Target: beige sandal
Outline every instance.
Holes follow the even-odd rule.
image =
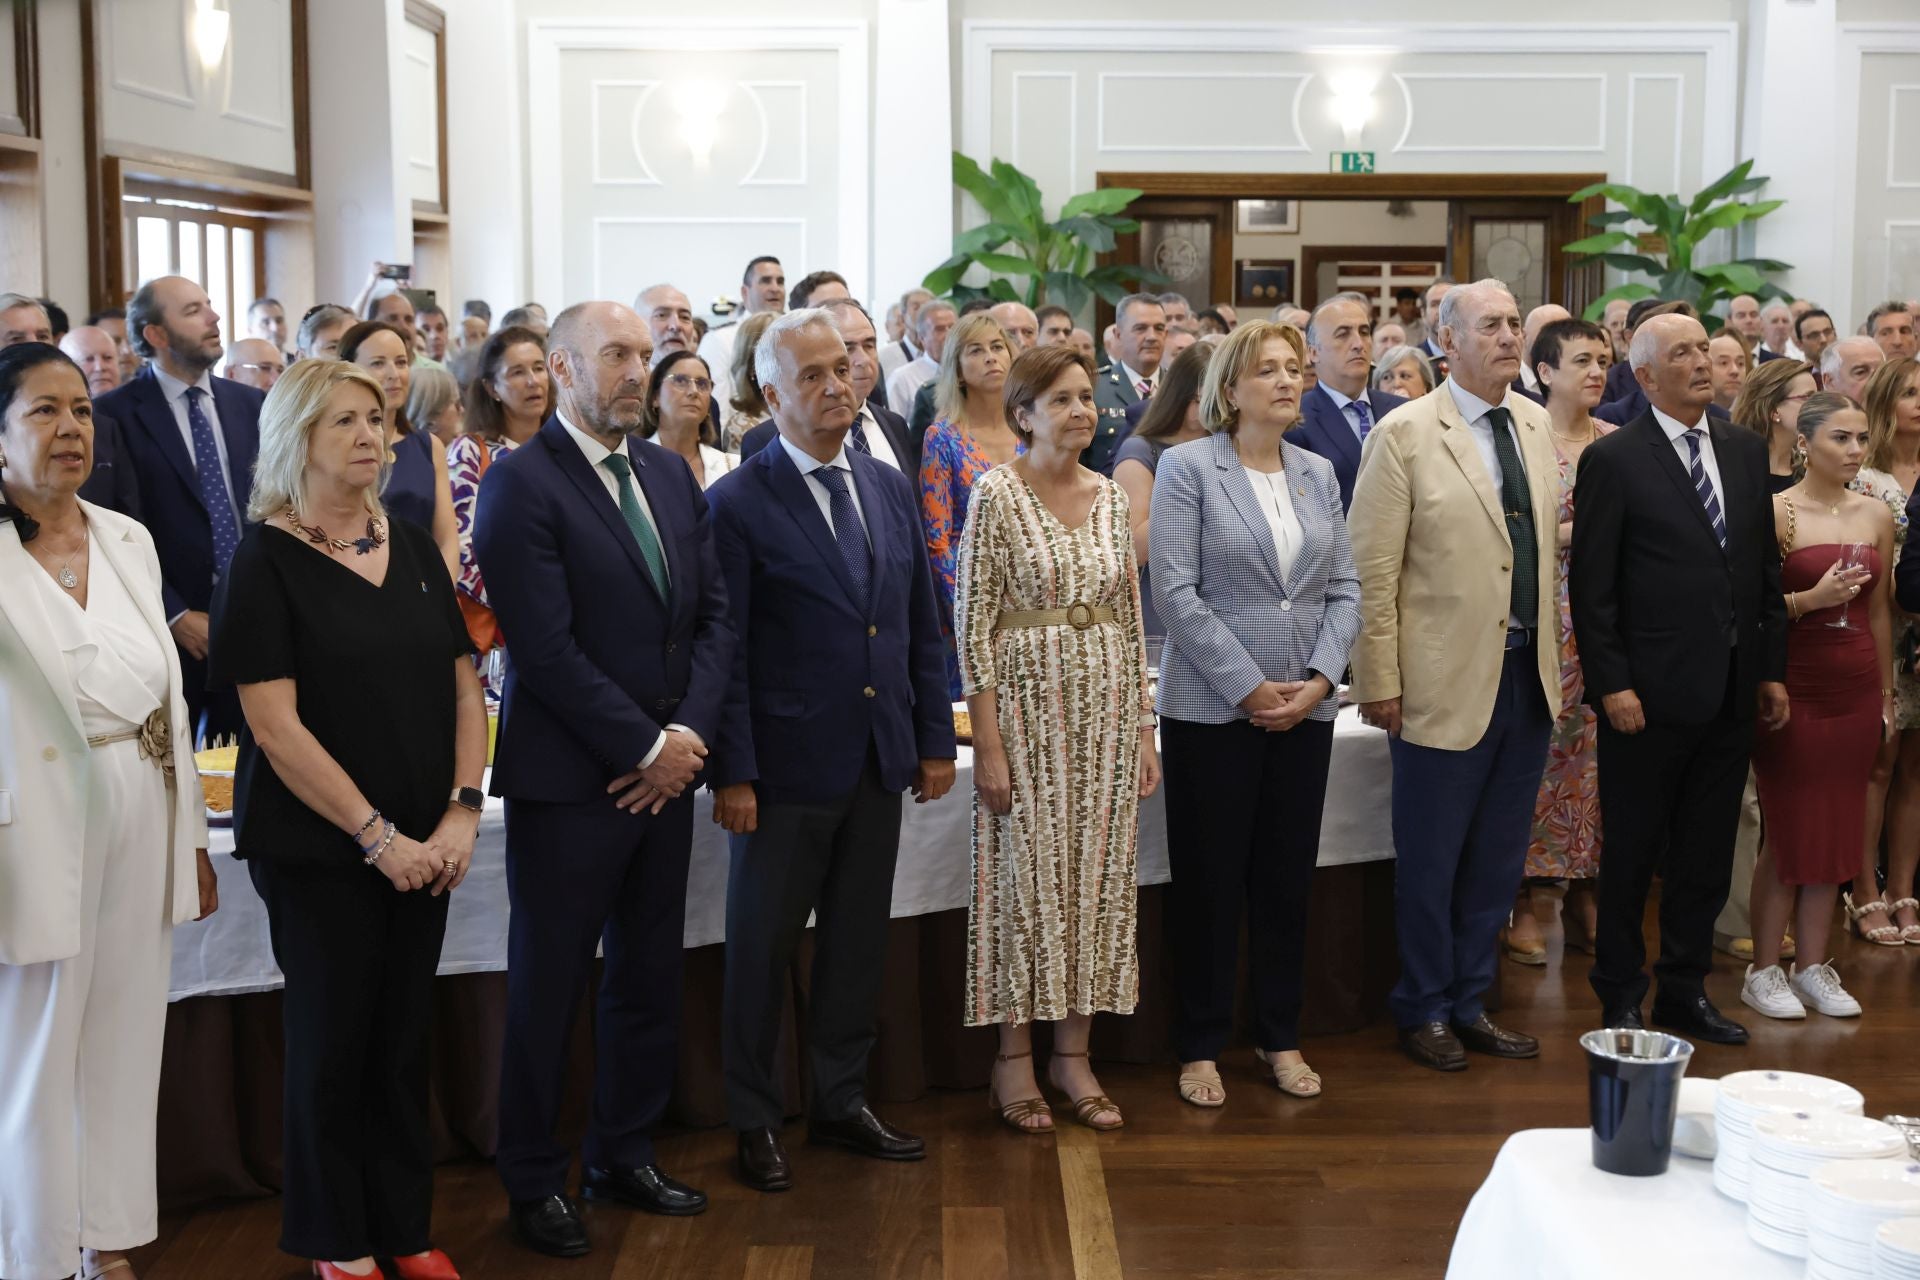
[[[1893,923],[1898,927],[1901,940],[1905,945],[1920,946],[1920,924],[1900,926],[1896,918]],[[1920,911],[1920,900],[1913,897],[1904,897],[1887,904],[1890,917],[1895,917],[1900,910],[1913,910]]]
[[[1047,1134],[1053,1131],[1051,1108],[1044,1097],[1025,1098],[1002,1104],[990,1086],[988,1102],[990,1107],[997,1112],[1003,1123],[1023,1134]],[[1004,1062],[1031,1057],[1031,1051],[1013,1055],[998,1054],[995,1061]],[[1044,1125],[1032,1125],[1025,1122],[1036,1117],[1044,1117],[1048,1122]]]
[[[1254,1051],[1258,1060],[1270,1070],[1276,1087],[1291,1096],[1302,1098],[1311,1098],[1320,1096],[1323,1087],[1321,1077],[1304,1062],[1284,1066],[1277,1062],[1277,1056],[1257,1048]]]
[[[123,1256],[102,1266],[96,1270],[84,1272],[80,1275],[79,1280],[98,1280],[112,1272],[124,1269],[130,1272],[132,1268],[131,1260]]]
[[[1098,1132],[1111,1132],[1124,1127],[1124,1119],[1116,1103],[1102,1093],[1083,1097],[1070,1099],[1074,1119],[1079,1123]],[[1052,1056],[1056,1058],[1088,1058],[1088,1053],[1083,1051],[1074,1053],[1055,1050]],[[1110,1112],[1116,1118],[1107,1122],[1096,1122],[1093,1117],[1103,1112]]]
[[[1862,926],[1860,922],[1865,917],[1876,912],[1885,912],[1890,920],[1895,907],[1884,900],[1884,896],[1868,901],[1864,905],[1856,906],[1850,892],[1842,892],[1842,901],[1850,929],[1856,936],[1875,945],[1893,947],[1905,946],[1901,928],[1893,923],[1869,929]]]
[[[1178,1093],[1182,1100],[1193,1106],[1205,1108],[1216,1108],[1224,1106],[1225,1094],[1223,1082],[1217,1070],[1206,1072],[1184,1072],[1179,1075],[1177,1082]],[[1206,1097],[1202,1090],[1210,1090],[1219,1096],[1215,1098]]]

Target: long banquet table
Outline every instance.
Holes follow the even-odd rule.
[[[222,907],[210,920],[176,928],[162,1091],[160,1149],[162,1197],[174,1204],[220,1195],[259,1194],[278,1185],[280,1108],[279,972],[272,959],[266,914],[226,831],[215,829],[211,847]],[[976,1087],[984,1083],[994,1044],[992,1029],[961,1027],[971,834],[971,750],[960,748],[956,786],[938,802],[907,805],[893,897],[887,973],[872,1071],[873,1095],[881,1101],[915,1097],[930,1087]],[[1384,733],[1362,725],[1349,707],[1336,723],[1312,917],[1305,1029],[1318,1034],[1356,1029],[1372,1017],[1395,970],[1391,906],[1390,766]],[[469,876],[451,903],[436,999],[436,1118],[442,1155],[491,1154],[504,997],[508,912],[502,808],[489,802]],[[719,999],[728,858],[726,836],[711,820],[711,795],[699,793],[687,896],[685,1006],[674,1120],[690,1125],[718,1124],[724,1115],[719,1086]],[[1168,877],[1164,804],[1157,794],[1142,806],[1139,862],[1141,995],[1134,1017],[1096,1019],[1095,1056],[1135,1062],[1167,1058],[1165,975],[1161,961],[1160,889]],[[581,1123],[590,1071],[591,1004],[577,1029],[571,1124]],[[793,976],[793,1012],[806,1009],[806,951]],[[790,1111],[800,1112],[805,1095],[797,1065],[788,1067]],[[797,1027],[790,1015],[786,1037],[790,1065]]]

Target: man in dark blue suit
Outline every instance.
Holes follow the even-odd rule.
[[[641,317],[617,302],[570,306],[552,323],[548,361],[557,408],[536,437],[488,470],[478,501],[473,543],[504,633],[512,637],[491,789],[506,800],[509,927],[508,1009],[500,1086],[498,1164],[518,1238],[540,1253],[575,1257],[588,1251],[588,1237],[564,1188],[571,1155],[555,1133],[575,1012],[601,946],[605,962],[597,1005],[594,1102],[583,1153],[582,1195],[672,1215],[699,1213],[707,1199],[658,1168],[650,1135],[665,1110],[674,1075],[680,1007],[684,910],[696,782],[718,730],[735,645],[704,498],[683,459],[637,437],[652,343]]]
[[[865,1069],[872,1048],[905,789],[923,803],[941,797],[955,781],[954,737],[931,569],[919,527],[917,484],[846,444],[858,404],[846,345],[821,310],[790,312],[768,328],[757,354],[757,371],[780,436],[710,490],[719,555],[739,640],[723,725],[712,765],[716,820],[733,835],[728,897],[723,1053],[728,1119],[738,1135],[739,1172],[744,1183],[764,1192],[790,1188],[793,1174],[779,1134],[786,1109],[774,1066],[789,967],[810,913],[818,915],[804,1039],[810,1064],[809,1138],[880,1159],[920,1160],[925,1143],[884,1123],[866,1104]]]
[[[1308,324],[1306,338],[1315,355],[1319,381],[1301,397],[1301,422],[1286,434],[1289,441],[1332,462],[1338,481],[1344,511],[1350,504],[1361,455],[1361,445],[1376,422],[1407,401],[1402,397],[1370,388],[1373,319],[1370,302],[1357,293],[1339,293],[1319,304]]]
[[[862,404],[848,436],[848,448],[863,452],[905,474],[917,484],[922,435],[911,431],[903,417],[874,402],[873,395],[879,379],[877,333],[866,310],[852,298],[835,298],[821,304],[848,349],[851,381]],[[777,438],[778,431],[771,417],[743,434],[740,455],[745,462]]]
[[[211,738],[238,735],[241,720],[237,696],[230,690],[210,695],[205,689],[210,604],[244,528],[258,446],[262,392],[210,373],[223,354],[219,317],[203,289],[191,280],[172,275],[145,282],[128,305],[126,324],[131,345],[150,362],[126,384],[98,398],[95,411],[118,424],[122,454],[114,463],[137,477],[139,512],[153,536],[162,573],[164,606],[180,655],[185,696],[196,733]]]

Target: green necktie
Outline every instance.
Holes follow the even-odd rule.
[[[1510,611],[1529,627],[1537,625],[1538,589],[1538,554],[1528,481],[1510,429],[1510,412],[1503,407],[1494,407],[1487,414],[1492,427],[1496,454],[1501,470],[1501,496],[1513,551],[1513,568]]]
[[[667,597],[668,585],[663,550],[657,534],[642,508],[633,484],[631,463],[623,453],[611,453],[600,464],[617,477],[619,486],[619,506],[622,515],[640,549],[641,555],[653,582],[663,599]]]

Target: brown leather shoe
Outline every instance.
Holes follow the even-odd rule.
[[[1439,1071],[1450,1072],[1465,1070],[1468,1065],[1465,1051],[1460,1040],[1446,1022],[1438,1020],[1398,1030],[1398,1039],[1401,1047],[1415,1062]]]
[[[1469,1024],[1455,1024],[1452,1029],[1459,1043],[1467,1049],[1492,1056],[1513,1059],[1525,1059],[1538,1057],[1539,1043],[1534,1037],[1502,1028],[1492,1023],[1483,1012],[1475,1021]]]

